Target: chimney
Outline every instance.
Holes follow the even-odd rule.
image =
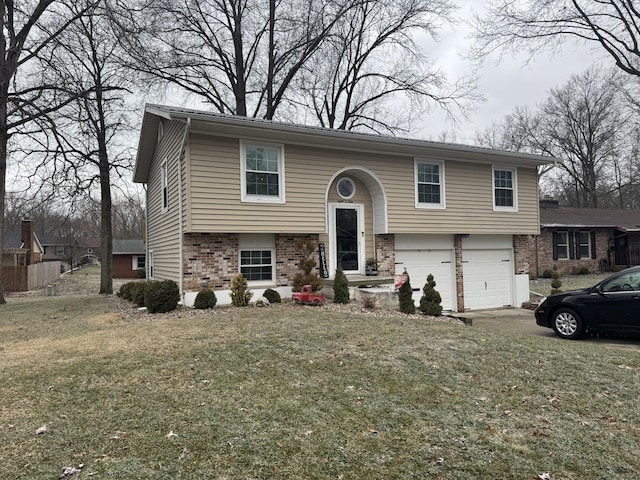
[[[23,244],[23,248],[27,249],[26,260],[26,264],[29,265],[33,263],[33,254],[32,250],[33,244],[33,237],[31,220],[27,219],[23,219],[21,226],[21,240]]]
[[[548,195],[546,195],[538,201],[541,209],[555,209],[559,208],[559,201]]]

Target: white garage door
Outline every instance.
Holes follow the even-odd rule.
[[[442,298],[442,306],[444,310],[452,311],[455,287],[454,280],[454,261],[453,252],[449,250],[396,250],[396,273],[401,274],[406,269],[410,277],[411,285],[414,290],[413,297],[417,307],[422,295],[422,289],[425,285],[428,274],[432,274],[436,282],[436,289],[440,294]],[[417,287],[418,291],[414,291]]]
[[[498,250],[463,250],[464,305],[466,309],[476,309],[500,307],[512,304],[512,291],[513,269],[511,250],[506,249]]]

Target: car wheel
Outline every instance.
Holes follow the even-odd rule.
[[[576,339],[582,336],[584,332],[584,323],[578,314],[574,310],[562,308],[554,312],[552,322],[554,331],[562,338],[569,339]]]

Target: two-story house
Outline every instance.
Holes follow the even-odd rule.
[[[203,284],[216,289],[220,304],[227,302],[231,279],[241,271],[257,295],[268,286],[290,296],[289,283],[297,271],[296,245],[302,240],[312,241],[324,254],[328,274],[332,277],[339,264],[348,276],[364,275],[366,258],[376,258],[380,276],[408,271],[413,287],[422,288],[429,273],[433,273],[446,310],[458,311],[519,304],[528,299],[528,252],[539,229],[537,166],[550,162],[548,158],[461,145],[332,130],[148,104],[145,110],[133,181],[147,185],[147,277],[153,279],[171,279],[178,282],[185,304],[190,305]]]

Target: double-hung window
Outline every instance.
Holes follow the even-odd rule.
[[[493,207],[494,211],[517,211],[517,187],[516,170],[512,168],[494,167],[492,168],[493,184]]]
[[[239,270],[246,279],[251,282],[260,282],[270,284],[274,282],[275,276],[275,237],[271,234],[241,234],[239,237]]]
[[[284,203],[285,199],[284,176],[284,149],[282,145],[246,142],[241,140],[240,144],[241,152],[241,201],[250,202]]]
[[[561,260],[570,258],[569,239],[569,232],[565,231],[558,231],[554,233],[554,259],[558,259]]]
[[[578,258],[585,259],[592,258],[591,237],[592,237],[591,232],[587,231],[580,231],[576,233],[576,238]]]
[[[432,162],[416,160],[414,168],[415,174],[415,204],[417,208],[437,208],[441,209],[445,208],[444,185],[444,166],[443,162]]]

